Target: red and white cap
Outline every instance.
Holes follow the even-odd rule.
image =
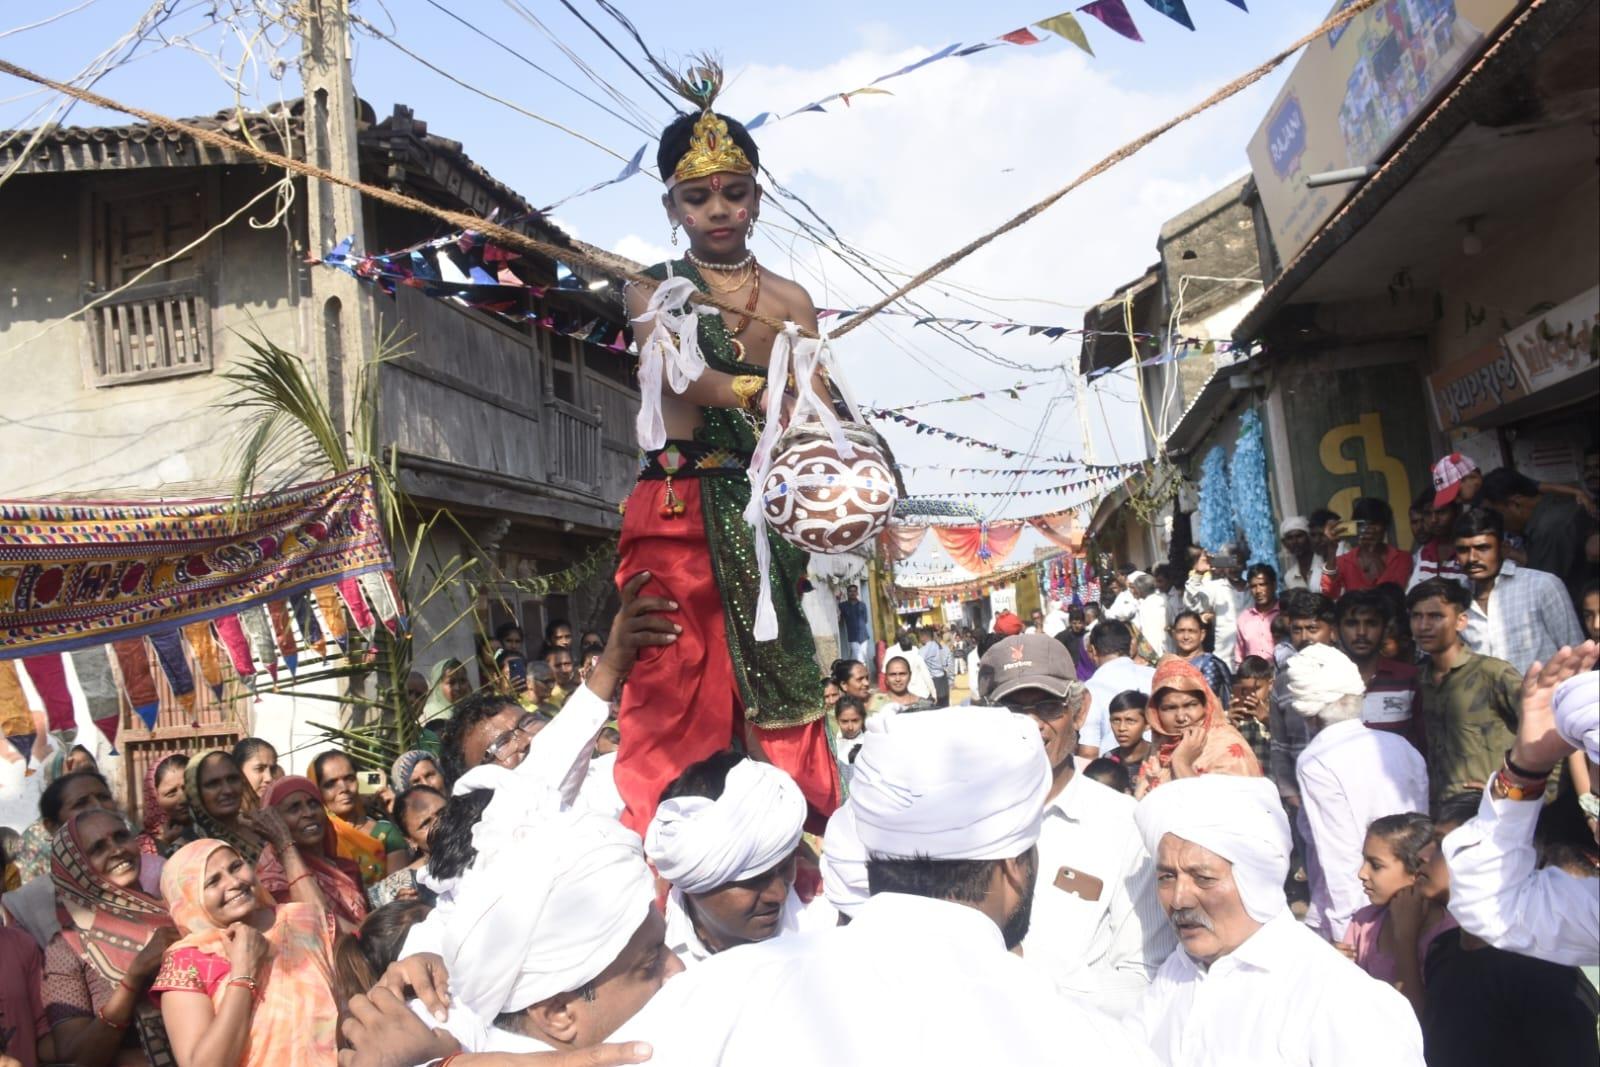
[[[1448,454],[1435,463],[1432,469],[1432,479],[1435,490],[1434,509],[1443,508],[1455,501],[1459,493],[1462,480],[1469,475],[1478,471],[1479,467],[1472,458],[1458,452]]]

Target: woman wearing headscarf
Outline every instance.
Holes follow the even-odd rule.
[[[214,750],[190,761],[185,770],[185,793],[196,839],[209,838],[226,842],[247,862],[255,863],[264,842],[246,809],[245,800],[249,788],[240,769],[227,751]]]
[[[146,995],[162,964],[163,954],[178,938],[164,904],[139,889],[139,852],[136,839],[119,816],[96,808],[71,818],[54,836],[52,870],[60,929],[45,951],[42,992],[57,1061],[83,1067],[146,1063],[167,1067],[174,1064],[161,1017]]]
[[[425,725],[439,719],[448,719],[452,716],[454,705],[471,694],[471,684],[464,666],[461,661],[452,657],[436,663],[430,671],[428,678],[428,696],[423,709],[422,721]]]
[[[22,833],[21,840],[12,859],[22,882],[27,882],[36,877],[47,876],[50,870],[54,830],[41,818],[28,825]],[[81,745],[71,745],[58,736],[51,736],[51,753],[40,764],[40,780],[38,784],[41,793],[61,777],[80,771],[96,771],[97,767],[91,753]]]
[[[1152,679],[1147,715],[1156,748],[1141,766],[1134,796],[1139,799],[1155,788],[1172,780],[1207,774],[1261,776],[1261,768],[1245,738],[1227,721],[1220,703],[1197,666],[1175,655],[1162,658]]]
[[[305,865],[279,812],[266,808],[256,816],[261,828],[283,859],[291,888],[291,900],[277,905],[257,880],[253,868],[228,843],[210,838],[194,842],[175,853],[163,874],[162,893],[182,938],[170,949],[154,983],[178,1067],[335,1067],[338,1007],[333,990],[332,958],[335,929],[312,872]]]
[[[409,860],[409,849],[403,834],[388,819],[376,819],[365,809],[359,789],[358,772],[353,760],[344,752],[332,751],[320,754],[312,763],[310,777],[320,790],[323,804],[336,838],[336,855],[355,863],[360,871],[363,887],[370,886],[403,867]]]
[[[337,837],[322,802],[321,791],[309,778],[293,774],[269,783],[262,798],[262,806],[277,811],[288,825],[293,844],[317,883],[326,904],[336,918],[340,933],[354,933],[368,913],[367,899],[362,887],[360,871],[356,864],[337,855]],[[270,843],[264,847],[256,864],[257,881],[280,905],[291,900],[291,890],[283,859],[274,845]]]
[[[396,796],[416,786],[425,786],[443,792],[445,788],[443,777],[434,754],[420,749],[404,752],[395,761],[391,769],[390,786]]]
[[[193,824],[189,813],[185,784],[185,771],[189,762],[188,754],[179,752],[152,763],[144,777],[141,802],[142,832],[138,838],[139,850],[146,854],[166,857],[193,838]]]

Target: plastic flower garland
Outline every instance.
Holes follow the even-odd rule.
[[[1208,552],[1216,552],[1234,539],[1234,518],[1232,497],[1227,466],[1227,456],[1223,446],[1217,445],[1208,452],[1203,462],[1200,483],[1200,497],[1196,535],[1199,542]]]
[[[1249,565],[1266,564],[1276,567],[1275,551],[1276,543],[1275,527],[1267,477],[1262,421],[1258,412],[1252,408],[1242,415],[1239,434],[1231,463],[1232,501],[1250,549]]]

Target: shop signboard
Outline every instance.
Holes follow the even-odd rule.
[[[1473,424],[1478,419],[1504,405],[1527,395],[1526,380],[1519,371],[1516,360],[1501,342],[1495,341],[1428,376],[1428,388],[1437,426],[1447,432]]]
[[[1523,324],[1505,335],[1502,342],[1506,353],[1514,362],[1529,393],[1535,393],[1567,381],[1597,365],[1597,345],[1600,341],[1600,285]]]
[[[1426,420],[1416,417],[1423,404],[1419,378],[1412,364],[1389,364],[1355,369],[1306,372],[1282,385],[1285,425],[1296,498],[1304,513],[1325,506],[1348,520],[1355,500],[1366,495],[1386,500],[1397,517],[1394,539],[1403,550],[1415,548],[1405,517],[1411,500],[1426,483],[1432,458]]]
[[[1360,183],[1309,188],[1304,181],[1308,175],[1379,163],[1407,128],[1427,109],[1460,70],[1481,52],[1488,38],[1518,5],[1519,0],[1388,0],[1364,11],[1341,29],[1309,45],[1250,142],[1248,154],[1280,261],[1288,263]],[[1351,0],[1339,0],[1333,10],[1343,9]]]
[[[997,615],[1003,611],[1017,612],[1017,589],[1013,584],[1002,588],[992,590],[989,594],[990,605],[992,614]]]

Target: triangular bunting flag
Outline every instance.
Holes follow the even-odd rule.
[[[206,683],[211,689],[219,701],[223,694],[223,679],[221,653],[210,622],[197,622],[184,625],[181,630]]]
[[[391,586],[382,572],[370,572],[360,575],[358,579],[361,588],[378,618],[391,633],[398,633],[401,615],[399,605]]]
[[[345,612],[337,589],[332,584],[315,588],[313,592],[323,623],[327,630],[327,637],[336,642],[342,649],[347,648],[348,635]]]
[[[1248,12],[1245,0],[1226,0],[1230,3],[1244,11]]]
[[[1080,24],[1072,13],[1066,12],[1035,23],[1038,27],[1069,41],[1090,55],[1094,55],[1093,50]]]
[[[336,585],[338,593],[356,626],[370,642],[375,634],[376,622],[375,616],[366,601],[358,579],[352,577],[339,580]]]
[[[1185,0],[1145,0],[1147,5],[1177,22],[1192,31],[1196,29],[1186,9]]]
[[[310,594],[305,591],[294,595],[291,600],[294,617],[303,639],[317,651],[319,657],[326,656],[326,641],[319,625]]]
[[[1025,26],[1001,35],[999,39],[1015,45],[1027,46],[1039,43],[1041,39]]]
[[[251,648],[258,660],[265,668],[275,682],[277,678],[278,652],[274,641],[270,618],[265,608],[261,604],[243,609],[239,614],[238,618],[244,632],[248,637]]]
[[[250,642],[237,615],[219,616],[214,622],[218,637],[238,675],[247,682],[253,679],[256,673],[256,669],[250,646]]]
[[[149,640],[156,653],[157,661],[182,711],[186,714],[192,710],[195,690],[195,681],[184,652],[182,636],[176,629],[150,635]]]
[[[1092,0],[1077,10],[1087,13],[1115,32],[1133,41],[1143,41],[1123,0]]]
[[[65,674],[65,662],[60,653],[47,653],[30,657],[21,657],[21,662],[28,677],[43,703],[51,733],[75,729],[76,716],[70,689]]]
[[[298,660],[298,650],[291,621],[291,616],[289,602],[285,600],[271,601],[267,606],[275,637],[278,651],[293,674],[297,670]]]

